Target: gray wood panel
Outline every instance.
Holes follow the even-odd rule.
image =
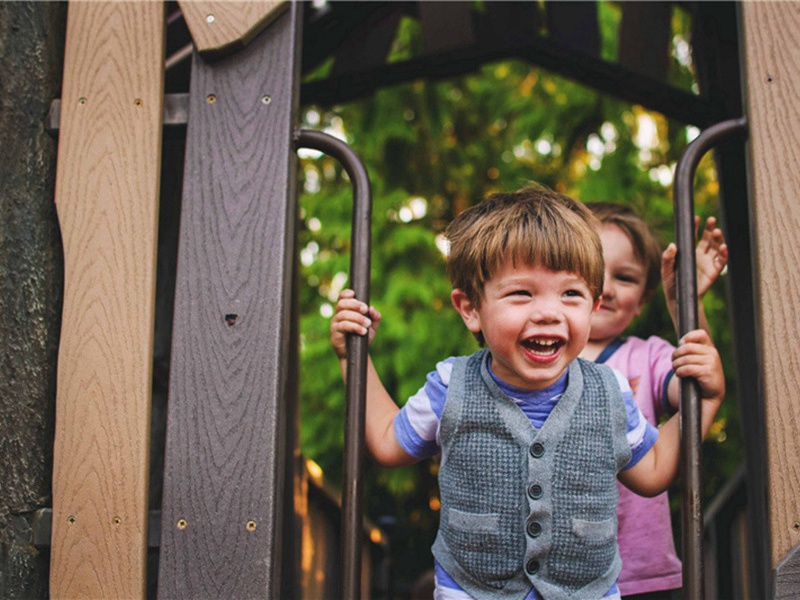
[[[208,63],[195,54],[193,61],[172,344],[159,577],[159,598],[225,598],[278,597],[281,541],[283,463],[286,457],[284,422],[286,417],[291,281],[296,216],[294,186],[296,165],[291,140],[297,109],[298,40],[299,16],[295,3],[243,51],[220,62]]]

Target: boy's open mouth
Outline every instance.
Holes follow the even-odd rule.
[[[542,357],[549,357],[555,355],[566,342],[562,338],[548,337],[533,337],[522,341],[522,345],[534,355]]]

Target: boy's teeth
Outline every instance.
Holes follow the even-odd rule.
[[[537,354],[544,355],[551,355],[558,350],[562,343],[561,339],[555,338],[530,338],[526,341],[525,345],[529,350]]]

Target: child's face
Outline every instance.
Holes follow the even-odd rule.
[[[647,275],[645,265],[637,257],[632,243],[628,236],[616,225],[603,225],[599,233],[602,245],[605,264],[604,286],[600,306],[592,317],[590,339],[594,342],[609,342],[623,333],[630,323],[640,312],[645,300],[644,296]]]
[[[593,311],[597,304],[593,299],[587,283],[575,273],[551,270],[540,266],[514,266],[510,261],[485,284],[480,308],[476,308],[460,290],[454,290],[452,295],[453,303],[472,332],[482,332],[486,345],[492,354],[492,368],[495,375],[508,384],[525,389],[542,389],[556,382],[587,343]]]

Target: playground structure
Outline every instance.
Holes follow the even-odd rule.
[[[748,459],[741,484],[710,527],[729,544],[706,545],[706,566],[733,555],[741,570],[734,582],[689,579],[688,596],[733,597],[790,597],[796,588],[800,529],[795,458],[798,411],[789,395],[796,373],[791,266],[798,219],[790,198],[797,178],[790,158],[800,136],[793,126],[797,104],[796,31],[800,8],[780,3],[691,3],[701,93],[694,97],[663,82],[665,2],[625,5],[619,64],[600,60],[592,27],[593,3],[546,3],[547,37],[539,34],[537,3],[488,4],[478,18],[471,3],[332,3],[326,14],[309,4],[188,2],[171,5],[166,22],[160,2],[126,6],[77,2],[70,8],[63,88],[48,125],[59,137],[58,169],[41,175],[56,181],[55,195],[64,243],[65,282],[56,411],[53,513],[15,508],[10,520],[17,544],[28,534],[51,552],[50,593],[54,596],[143,596],[148,544],[158,551],[160,596],[315,597],[299,565],[301,530],[314,511],[301,511],[313,482],[295,449],[296,358],[294,148],[321,140],[295,131],[298,102],[339,103],[382,86],[417,77],[446,77],[498,58],[520,57],[707,130],[718,123],[747,116],[749,142],[725,142],[716,151],[727,234],[732,240],[730,303]],[[422,21],[427,55],[404,64],[383,65],[393,27],[409,11]],[[355,579],[361,542],[346,534],[344,596],[366,596],[369,587]],[[44,455],[52,432],[52,397],[40,401],[41,420],[27,444]],[[34,376],[53,381],[53,337],[48,351],[19,350],[13,364],[40,361]],[[108,88],[109,54],[136,54],[129,75]],[[35,559],[13,558],[16,545],[3,553],[26,567],[9,589],[33,589],[24,577],[46,579]],[[332,55],[337,58],[329,78],[300,85],[300,73]],[[147,513],[162,490],[145,482],[160,472],[158,445],[166,445],[161,516]],[[117,214],[107,208],[108,187],[86,188],[100,164],[112,165],[112,175],[98,181],[113,187]],[[162,422],[168,363],[170,387],[169,432],[150,435],[151,423]],[[344,492],[354,509],[342,531],[360,528],[357,481]],[[86,357],[86,338],[124,350],[124,359],[92,349]],[[81,378],[73,393],[65,382],[98,364],[109,364],[105,380],[95,371]],[[154,346],[156,367],[154,413],[150,415],[150,376]],[[24,267],[3,256],[10,282]],[[86,428],[115,433],[107,438],[82,435]],[[10,456],[3,456],[5,470],[19,473]],[[86,134],[95,130],[116,133],[111,139]],[[41,202],[52,201],[52,190],[44,186]],[[52,309],[46,327],[59,322]],[[268,312],[253,308],[268,300]],[[775,295],[776,282],[789,292]],[[358,473],[359,456],[348,469]],[[652,35],[634,35],[646,26]]]

